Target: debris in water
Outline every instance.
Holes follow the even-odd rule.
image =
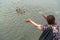
[[[24,12],[26,11],[22,9],[17,7],[16,12],[20,14],[26,13]]]

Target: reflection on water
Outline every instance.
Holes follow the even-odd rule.
[[[0,40],[38,40],[39,36],[41,35],[41,31],[35,28],[34,26],[28,23],[25,23],[25,21],[24,20],[28,18],[30,18],[36,22],[40,24],[41,23],[41,24],[45,24],[46,23],[46,20],[41,15],[44,11],[46,15],[52,14],[55,15],[57,20],[56,21],[59,24],[60,23],[59,20],[60,20],[60,18],[59,18],[60,15],[59,15],[60,12],[59,12],[60,10],[59,11],[57,7],[53,8],[53,7],[46,7],[46,6],[45,7],[42,7],[42,6],[37,6],[34,4],[35,6],[34,6],[31,4],[31,5],[25,5],[25,2],[27,2],[27,4],[29,3],[27,1],[25,1],[24,0],[22,1],[22,0],[0,0]],[[19,8],[24,9],[25,12],[22,13],[22,14],[20,14],[20,11],[19,11],[19,14],[16,12],[16,7],[19,7]],[[38,5],[38,4],[37,4]],[[20,10],[20,9],[19,10]]]

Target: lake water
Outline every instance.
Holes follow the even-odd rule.
[[[60,6],[59,5],[60,1],[58,0],[45,0],[47,1],[41,0],[43,1],[39,0],[38,1],[36,0],[31,1],[33,0],[0,0],[0,40],[38,40],[42,32],[42,31],[39,30],[32,25],[33,24],[27,23],[24,21],[29,18],[30,18],[36,22],[36,23],[44,25],[45,23],[46,25],[46,20],[43,18],[41,14],[42,14],[44,11],[46,15],[52,14],[56,17],[56,21],[58,24],[59,26],[60,24]],[[24,13],[20,14],[22,13],[17,13],[16,10],[17,7],[22,9],[24,10],[21,10],[26,12]]]

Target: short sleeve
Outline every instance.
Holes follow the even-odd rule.
[[[47,28],[49,27],[46,25],[42,25],[41,28],[42,26],[42,31],[43,31]]]

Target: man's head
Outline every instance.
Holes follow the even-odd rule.
[[[52,15],[48,15],[46,19],[49,25],[55,24],[55,17]]]

